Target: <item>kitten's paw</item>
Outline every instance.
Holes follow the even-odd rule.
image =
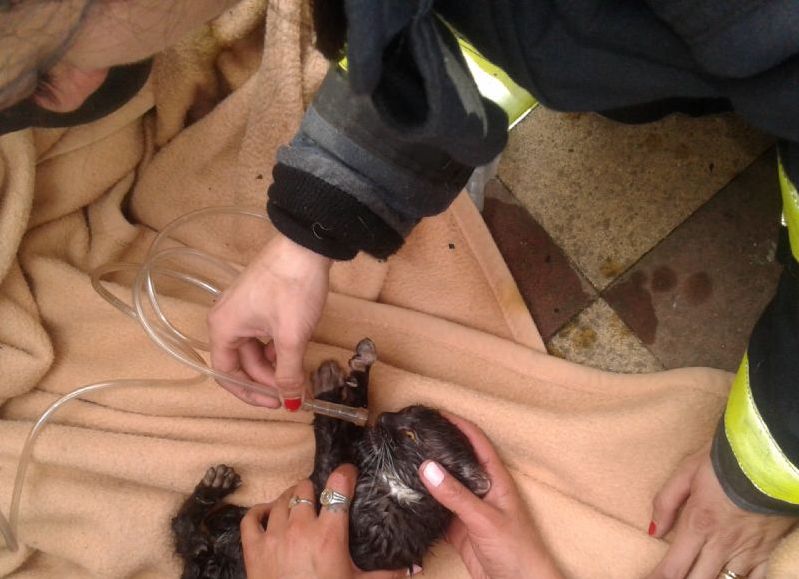
[[[329,360],[322,363],[312,376],[312,380],[314,395],[316,397],[327,392],[333,391],[343,386],[344,382],[344,372],[340,365],[335,360]]]
[[[241,479],[234,469],[223,464],[220,464],[209,468],[195,490],[195,496],[202,498],[204,500],[218,500],[230,494],[241,485]]]
[[[371,367],[377,359],[377,351],[374,343],[370,338],[365,338],[360,341],[356,347],[356,355],[351,358],[349,362],[349,366],[352,371],[365,372]]]

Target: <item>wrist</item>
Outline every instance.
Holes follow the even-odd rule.
[[[288,237],[279,232],[272,242],[278,249],[281,255],[289,256],[292,260],[297,259],[305,263],[322,268],[328,269],[332,266],[333,260],[297,243]]]

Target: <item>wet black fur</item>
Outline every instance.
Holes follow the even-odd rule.
[[[451,513],[442,507],[429,495],[416,472],[425,458],[435,460],[481,497],[491,486],[467,438],[436,410],[421,406],[410,406],[397,413],[382,413],[373,427],[362,428],[338,420],[317,416],[314,422],[316,445],[315,465],[311,477],[317,498],[332,470],[344,462],[358,466],[359,474],[350,514],[350,549],[354,562],[363,570],[408,568],[421,563],[424,555],[433,543],[442,538],[452,518]],[[239,523],[247,509],[220,502],[240,485],[239,477],[231,468],[220,465],[210,469],[172,521],[177,551],[185,563],[183,579],[244,579]],[[313,377],[316,398],[355,406],[367,407],[369,370],[376,357],[374,345],[369,339],[360,342],[347,374],[333,361],[323,363]],[[403,491],[398,494],[391,491],[391,482]]]

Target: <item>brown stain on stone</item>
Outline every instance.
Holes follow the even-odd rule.
[[[653,271],[652,275],[651,288],[653,292],[665,292],[674,289],[677,284],[677,275],[669,266],[660,266]]]
[[[617,277],[623,272],[623,266],[616,261],[612,257],[607,257],[600,266],[600,272],[605,278],[609,279],[613,279]]]
[[[577,327],[570,335],[571,342],[576,348],[585,349],[589,349],[593,347],[597,340],[597,334],[593,329],[585,327]]]
[[[644,344],[654,344],[658,323],[650,291],[645,287],[648,278],[642,271],[635,271],[628,279],[613,286],[607,290],[603,296],[610,305],[619,313],[623,320],[639,338]]]
[[[684,291],[687,303],[693,306],[700,305],[709,299],[713,293],[713,283],[709,275],[705,272],[697,272],[688,277],[684,286]]]

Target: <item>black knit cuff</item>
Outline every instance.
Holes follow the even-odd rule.
[[[364,251],[382,260],[394,253],[402,246],[404,239],[363,204],[347,193],[325,181],[303,171],[278,163],[273,168],[274,181],[268,192],[269,196],[267,211],[272,222],[279,231],[297,243],[322,255],[337,260],[348,260],[354,258],[358,251]]]

